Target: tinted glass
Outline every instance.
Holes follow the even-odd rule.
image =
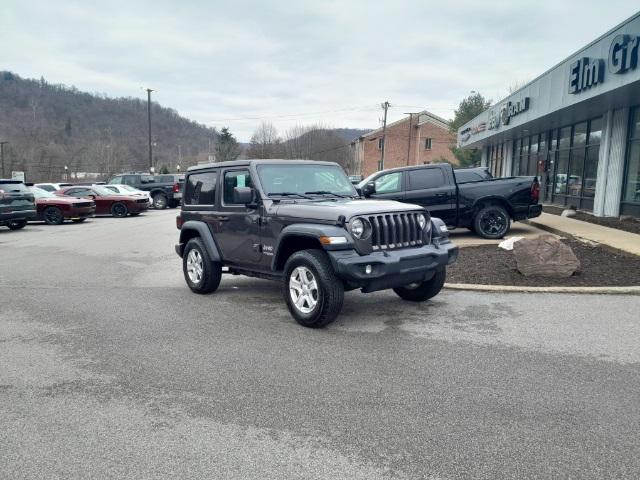
[[[567,178],[567,173],[569,157],[570,153],[569,150],[561,150],[557,152],[555,180],[554,185],[554,194],[566,194]]]
[[[583,146],[586,144],[587,136],[587,122],[583,122],[575,125],[574,129],[573,142],[573,147],[579,146]]]
[[[599,144],[601,140],[602,132],[602,117],[595,119],[591,120],[590,125],[589,144]]]
[[[567,184],[567,191],[568,195],[577,196],[582,196],[583,171],[585,156],[585,149],[579,148],[572,151]]]
[[[71,190],[67,190],[66,194],[69,195],[77,197],[92,195],[93,193],[91,190],[87,189],[69,189]]]
[[[216,172],[204,172],[190,175],[186,184],[185,197],[185,204],[192,205],[215,205],[215,193],[217,177]]]
[[[149,175],[141,175],[140,178],[140,182],[144,184],[147,183],[155,183],[155,180],[153,176]]]
[[[233,205],[233,191],[235,187],[251,187],[252,185],[250,175],[248,170],[239,170],[237,171],[229,171],[224,173],[223,196],[223,202],[227,205]]]
[[[429,168],[425,169],[413,170],[409,171],[409,190],[415,190],[435,188],[441,187],[445,185],[445,178],[441,169],[437,168]]]
[[[640,202],[640,141],[631,142],[629,150],[628,166],[624,197],[624,201],[631,202]]]
[[[401,184],[402,172],[395,172],[393,173],[387,174],[377,178],[375,181],[376,193],[390,193],[399,192],[401,188]]]
[[[122,182],[123,184],[132,185],[136,184],[138,181],[138,177],[134,175],[127,175],[123,177],[121,178],[123,178]]]
[[[46,191],[51,192],[55,191],[56,190],[54,186],[50,185],[41,185],[37,188],[39,188]]]
[[[473,182],[476,181],[484,180],[483,176],[477,172],[473,171],[455,171],[455,175],[457,183]]]
[[[558,148],[562,149],[565,148],[569,148],[570,146],[571,134],[571,127],[565,127],[561,129],[560,128],[559,139],[559,143]]]
[[[109,184],[113,184],[115,185],[124,183],[123,182],[123,178],[122,176],[118,176],[113,178],[109,181]]]
[[[596,145],[587,149],[587,156],[585,162],[584,171],[583,192],[583,196],[588,197],[594,197],[597,183],[597,172],[599,156],[599,146]]]

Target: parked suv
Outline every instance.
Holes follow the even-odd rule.
[[[425,301],[438,294],[445,282],[446,266],[456,260],[458,249],[450,242],[444,223],[419,206],[390,201],[361,199],[341,167],[335,163],[297,160],[246,160],[204,165],[190,168],[186,176],[184,202],[176,223],[180,233],[176,251],[183,260],[183,272],[187,285],[195,293],[211,293],[219,287],[223,265],[231,273],[282,281],[285,301],[293,317],[304,327],[322,327],[333,321],[341,311],[344,291],[360,288],[365,293],[392,288],[404,300]]]
[[[23,182],[15,180],[6,180],[0,179],[0,226],[6,226],[12,230],[17,230],[21,229],[26,225],[28,220],[35,219],[36,215],[36,209],[34,196]]]
[[[145,191],[149,192],[153,200],[152,206],[157,209],[172,208],[178,206],[182,197],[182,187],[184,180],[184,175],[174,175],[170,174],[154,176],[150,174],[138,173],[130,173],[113,176],[107,184],[120,184],[129,185],[139,190]]]

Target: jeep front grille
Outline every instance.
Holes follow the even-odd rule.
[[[420,212],[414,212],[412,213],[398,213],[374,215],[367,217],[372,226],[372,242],[373,250],[385,250],[403,248],[414,246],[419,246],[423,244],[423,239],[422,232],[418,224],[417,218]]]

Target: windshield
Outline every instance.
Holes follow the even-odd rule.
[[[97,185],[93,185],[95,186],[91,187],[94,192],[101,196],[114,195],[114,191],[106,187]]]
[[[336,165],[306,164],[295,164],[262,165],[257,166],[261,184],[266,195],[276,196],[279,194],[305,196],[311,195],[344,196],[350,197],[358,195],[342,168]]]
[[[47,198],[60,198],[54,194],[50,192],[37,187],[30,187],[30,190],[33,194],[36,199]]]

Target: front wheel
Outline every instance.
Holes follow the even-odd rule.
[[[499,205],[490,205],[481,209],[475,216],[473,225],[477,234],[486,239],[499,239],[504,237],[510,228],[510,217],[505,208]]]
[[[111,212],[114,217],[122,218],[126,217],[128,213],[128,209],[126,205],[125,204],[120,202],[117,202],[113,204],[111,208]]]
[[[405,300],[417,302],[425,301],[431,299],[439,293],[443,287],[446,277],[446,268],[436,272],[434,276],[429,280],[419,283],[410,284],[402,287],[397,287],[393,289],[396,294]]]
[[[44,220],[47,225],[61,225],[64,221],[64,217],[63,213],[60,208],[51,206],[53,207],[47,207],[44,212]]]
[[[217,289],[220,283],[222,274],[222,267],[220,263],[212,261],[203,242],[198,236],[189,240],[186,245],[183,254],[183,272],[187,284],[192,291],[199,294],[205,294],[213,292]]]
[[[344,294],[344,287],[342,281],[337,277],[325,252],[318,250],[305,250],[294,253],[287,261],[284,270],[283,292],[288,309],[295,320],[302,326],[313,328],[321,328],[334,321],[340,313],[343,304]]]
[[[25,227],[27,223],[27,220],[16,220],[8,223],[7,225],[10,230],[19,230]]]

